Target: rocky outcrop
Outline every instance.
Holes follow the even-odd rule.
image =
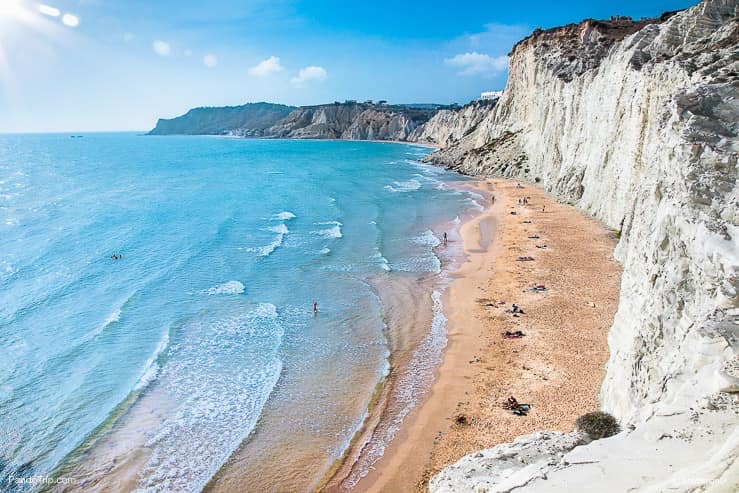
[[[218,135],[231,134],[247,136],[262,136],[266,130],[285,117],[293,111],[295,107],[278,104],[261,102],[229,107],[204,107],[191,109],[184,115],[170,119],[159,119],[155,128],[148,133],[152,135],[168,135],[177,134],[200,135]]]
[[[439,145],[443,147],[450,147],[475,130],[477,126],[487,115],[497,102],[496,100],[480,100],[472,102],[457,110],[447,109],[440,110],[427,122],[414,130],[408,138],[409,141],[430,143]]]
[[[438,113],[425,128],[446,127],[462,137],[445,139],[445,147],[428,159],[466,173],[508,177],[537,183],[562,201],[572,203],[620,233],[615,255],[624,266],[620,303],[609,338],[611,355],[601,394],[602,407],[622,420],[626,431],[615,437],[573,450],[597,451],[598,463],[587,484],[602,491],[627,491],[608,487],[609,482],[640,471],[641,466],[618,467],[617,457],[637,457],[638,447],[654,445],[665,457],[677,457],[678,448],[692,460],[690,470],[706,479],[739,480],[736,462],[739,440],[736,428],[736,393],[727,393],[737,386],[736,362],[739,339],[739,231],[737,169],[739,118],[739,29],[736,0],[706,0],[692,8],[657,20],[630,23],[623,17],[606,22],[591,21],[536,33],[517,45],[511,54],[508,84],[498,104],[464,130],[469,115]],[[649,480],[631,482],[636,489],[655,491],[668,483],[673,491],[691,491],[695,484],[680,480],[668,461],[644,458]],[[685,438],[684,427],[703,428],[706,436]],[[689,442],[705,455],[684,453]],[[534,480],[522,490],[547,489]],[[470,485],[454,474],[461,492]],[[437,479],[431,491],[444,491]]]
[[[201,134],[272,138],[309,139],[382,140],[418,141],[424,124],[439,111],[450,111],[439,105],[389,105],[381,103],[347,101],[347,102],[296,108],[268,103],[252,103],[235,107],[209,108],[196,108],[181,116],[170,120],[160,119],[151,135],[183,134]]]
[[[269,130],[270,135],[281,138],[295,138],[365,140],[408,140],[412,133],[432,117],[438,110],[436,106],[425,108],[416,108],[412,106],[346,102],[325,105],[302,107],[297,109]]]

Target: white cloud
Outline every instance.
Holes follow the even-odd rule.
[[[171,48],[168,42],[160,40],[156,40],[152,43],[152,47],[155,53],[161,56],[169,56],[171,52]]]
[[[323,67],[317,66],[308,66],[301,69],[296,77],[292,78],[291,81],[295,86],[300,87],[305,83],[311,81],[324,81],[327,77],[327,71]]]
[[[278,72],[279,72],[285,69],[280,63],[280,58],[275,56],[271,56],[264,60],[263,60],[253,67],[249,68],[248,72],[251,76],[258,77],[265,77]]]
[[[204,56],[203,61],[204,65],[209,68],[213,68],[218,64],[218,60],[216,56],[211,54],[209,54]]]
[[[65,25],[69,27],[76,27],[78,26],[80,22],[78,17],[72,14],[66,13],[62,16],[62,23]]]
[[[456,67],[460,70],[458,74],[468,76],[479,75],[488,76],[492,76],[502,72],[508,67],[508,56],[493,57],[474,51],[453,56],[455,57],[444,59],[445,64]]]
[[[48,6],[49,5],[40,4],[38,7],[39,12],[45,15],[53,17],[59,17],[61,13],[60,10],[54,7]]]

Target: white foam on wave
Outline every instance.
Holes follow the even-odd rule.
[[[473,191],[467,190],[466,192],[469,196],[477,201],[481,202],[485,202],[485,197],[482,195],[478,193]]]
[[[266,231],[277,233],[277,235],[273,241],[266,245],[259,247],[254,247],[248,248],[245,250],[252,252],[256,252],[259,256],[264,257],[268,256],[283,244],[284,238],[290,231],[284,223],[280,223],[280,224],[266,228]]]
[[[394,181],[392,185],[386,185],[384,188],[389,191],[395,193],[404,193],[413,191],[417,190],[421,188],[421,183],[416,179],[411,179],[403,182]]]
[[[290,220],[296,217],[296,215],[291,212],[287,211],[284,211],[274,215],[272,219],[275,220],[280,220],[285,221]]]
[[[141,376],[135,386],[133,390],[136,391],[142,390],[148,386],[158,375],[160,368],[158,361],[161,355],[167,348],[169,344],[169,332],[167,329],[155,350],[147,360],[143,368],[144,368]]]
[[[469,204],[472,208],[476,209],[481,212],[485,210],[482,204],[476,200],[472,198],[466,198],[465,203]]]
[[[245,291],[245,287],[240,281],[232,280],[210,288],[206,291],[208,295],[230,294],[241,294]]]
[[[135,295],[135,291],[124,299],[120,300],[118,304],[114,307],[98,326],[83,336],[78,342],[78,344],[82,344],[96,337],[115,324],[120,321],[123,309],[126,304]]]
[[[440,166],[433,165],[424,163],[414,160],[405,160],[405,163],[410,165],[423,172],[430,175],[440,175],[448,173],[446,169]]]
[[[268,226],[267,230],[273,232],[283,235],[285,235],[289,233],[289,229],[287,227],[284,223],[282,223],[275,226],[269,227]]]
[[[374,247],[375,251],[371,258],[374,261],[379,264],[382,269],[387,272],[391,271],[390,263],[389,262],[378,247]]]
[[[437,273],[441,272],[442,263],[438,256],[434,252],[434,248],[440,245],[441,241],[437,235],[431,230],[426,230],[417,236],[410,239],[411,242],[421,248],[416,253],[395,261],[390,265],[393,271],[410,272],[414,272],[418,273],[422,272]]]
[[[106,329],[113,324],[119,321],[121,316],[122,308],[122,304],[113,309],[110,313],[98,327],[92,331],[92,333],[88,336],[94,337],[102,333]]]
[[[314,224],[319,225],[332,225],[332,227],[318,230],[311,233],[327,238],[333,238],[335,239],[343,237],[341,228],[343,225],[340,221],[326,221],[324,222],[319,222]]]
[[[440,180],[434,177],[427,174],[417,173],[413,175],[423,181],[431,185],[436,189],[443,190],[447,188],[445,184]]]
[[[397,414],[392,417],[386,428],[381,429],[363,448],[363,461],[356,470],[352,472],[345,482],[349,489],[353,489],[360,480],[367,475],[372,466],[383,456],[386,448],[394,438],[401,426],[405,418],[417,404],[421,396],[428,392],[433,381],[434,371],[442,361],[443,351],[447,344],[447,331],[446,327],[447,319],[443,312],[442,293],[435,289],[432,293],[433,318],[431,324],[431,329],[414,352],[407,368],[399,379],[394,395],[401,406]]]
[[[433,247],[440,245],[441,241],[438,237],[433,231],[429,230],[425,230],[422,234],[416,237],[412,240],[415,244],[428,246]]]
[[[324,247],[318,252],[321,254],[326,255],[330,253],[331,251],[328,247]]]
[[[200,491],[254,429],[269,397],[278,383],[283,367],[279,354],[284,334],[275,305],[262,303],[241,313],[230,312],[221,316],[197,318],[184,326],[170,346],[166,363],[162,365],[157,381],[175,407],[148,436],[145,446],[151,451],[149,457],[139,474],[138,491]]]

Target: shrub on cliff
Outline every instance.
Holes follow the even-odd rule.
[[[620,431],[620,426],[615,417],[607,413],[598,411],[585,414],[581,416],[577,419],[575,424],[577,429],[587,434],[591,439],[595,440],[612,436],[616,434]]]

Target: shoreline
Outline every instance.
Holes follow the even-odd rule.
[[[460,225],[467,260],[452,275],[453,281],[444,296],[448,343],[429,391],[421,397],[379,460],[353,490],[360,492],[425,491],[432,475],[468,453],[509,441],[520,435],[543,429],[570,431],[579,415],[599,409],[598,396],[608,356],[607,335],[617,307],[621,270],[612,255],[616,240],[608,230],[572,207],[560,204],[532,184],[518,189],[513,181],[481,179],[474,184],[481,192],[493,192],[496,203]],[[500,405],[510,395],[533,406],[528,416],[515,416]],[[502,338],[504,330],[522,330],[527,336],[516,341]],[[516,317],[504,311],[517,302],[527,313]],[[545,292],[524,291],[534,283],[547,285]],[[530,197],[528,205],[517,205],[518,197]],[[534,261],[517,261],[517,257],[535,257]]]
[[[337,458],[314,491],[338,492],[352,490],[363,483],[363,478],[383,456],[385,448],[392,444],[397,434],[402,432],[406,418],[422,403],[435,381],[437,368],[443,360],[447,341],[445,295],[454,279],[454,273],[467,261],[460,232],[462,225],[481,214],[480,210],[489,200],[488,194],[475,186],[476,181],[448,182],[450,187],[465,193],[476,193],[484,202],[477,207],[471,207],[455,219],[447,222],[437,223],[430,228],[441,242],[432,249],[441,264],[439,272],[424,275],[417,279],[412,289],[415,299],[409,306],[397,299],[398,289],[378,278],[370,281],[386,312],[386,336],[390,350],[389,358],[390,370],[378,383],[361,427],[354,435],[341,457]],[[442,232],[448,232],[449,245],[443,245]],[[422,336],[412,342],[407,338],[411,333]],[[407,313],[415,313],[408,319]],[[407,315],[398,318],[398,313]]]
[[[419,142],[388,139],[384,140],[380,139],[353,139],[331,138],[300,138],[278,137],[248,137],[237,135],[211,134],[152,134],[146,133],[141,136],[170,137],[168,136],[203,137],[208,137],[230,139],[257,140],[274,141],[290,141],[329,142],[361,142],[384,143],[399,144],[423,147],[438,150],[442,148],[440,144],[425,142]]]

